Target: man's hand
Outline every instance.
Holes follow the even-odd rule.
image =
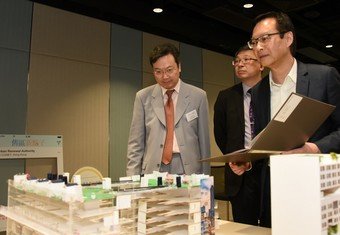
[[[229,165],[232,171],[236,174],[240,176],[241,175],[246,171],[249,171],[251,168],[251,162],[247,162],[237,163],[229,162]]]
[[[288,151],[283,152],[283,154],[288,154],[305,153],[320,153],[320,151],[316,144],[310,142],[306,142],[302,147],[298,148]]]

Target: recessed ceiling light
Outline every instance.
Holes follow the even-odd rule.
[[[157,7],[153,9],[153,12],[158,13],[162,13],[163,11],[163,9],[159,7]]]
[[[244,4],[243,7],[247,9],[254,7],[253,6],[253,4],[251,3],[246,3],[248,4]]]
[[[334,46],[331,44],[329,44],[324,47],[328,48],[332,48]]]

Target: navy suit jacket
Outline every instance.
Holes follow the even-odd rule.
[[[340,152],[340,75],[336,69],[328,66],[311,64],[305,64],[298,61],[297,64],[297,77],[296,92],[302,95],[336,106],[336,108],[330,116],[313,135],[308,141],[316,144],[322,153]],[[270,91],[269,76],[267,76],[252,89],[252,101],[254,102],[255,122],[255,132],[257,134],[264,129],[271,119],[270,106]],[[268,180],[269,175],[267,166],[268,160],[258,162],[262,165],[261,193],[262,191],[261,202],[260,217],[262,226],[271,227],[270,216],[270,190]],[[305,117],[309,119],[314,117]]]

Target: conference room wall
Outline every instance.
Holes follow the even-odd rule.
[[[0,108],[1,112],[0,119],[0,134],[24,133],[26,126],[27,98],[27,82],[29,59],[30,35],[32,11],[33,4],[29,1],[21,0],[13,0],[11,1],[0,1],[0,90]],[[0,205],[7,205],[7,179],[12,177],[16,173],[25,171],[25,161],[16,159],[14,160],[0,160],[0,186],[1,190],[0,197]]]
[[[212,155],[218,154],[212,133],[213,104],[219,91],[234,84],[233,67],[230,65],[231,57],[188,44],[116,24],[107,22],[35,3],[26,18],[25,18],[27,22],[33,22],[27,26],[29,29],[26,37],[18,37],[18,40],[23,44],[26,42],[27,48],[19,52],[28,58],[14,67],[24,72],[23,75],[15,75],[20,84],[15,79],[0,80],[0,88],[8,83],[22,99],[19,104],[27,104],[27,111],[25,106],[15,105],[20,113],[19,119],[6,133],[64,135],[64,169],[72,174],[81,166],[93,166],[102,172],[104,176],[110,176],[115,179],[125,173],[127,142],[135,94],[140,89],[155,82],[148,59],[150,50],[159,42],[172,42],[180,48],[182,54],[182,79],[207,91],[210,108],[210,130],[211,130]],[[33,174],[45,174],[47,170],[55,169],[52,162],[46,167],[46,163],[41,168],[35,165],[39,163],[27,161],[27,170],[34,169]],[[15,0],[16,9],[18,6],[25,7],[28,1]],[[12,50],[9,45],[1,45],[1,55],[5,55],[4,50]],[[2,99],[2,105],[12,105],[8,99]],[[4,35],[17,25],[8,26],[10,28],[4,29]],[[11,67],[2,62],[0,66]],[[28,90],[22,89],[27,84]],[[7,120],[0,123],[7,125]],[[10,0],[4,0],[8,5]],[[26,19],[27,17],[31,17],[32,21]],[[0,12],[6,11],[1,7]],[[15,128],[22,126],[20,130]]]
[[[92,166],[101,171],[104,175],[108,175],[109,95],[110,31],[110,23],[35,3],[33,11],[28,89],[28,104],[26,134],[63,135],[64,171],[73,173],[79,168],[85,166]],[[46,167],[46,165],[54,165],[52,159],[50,164],[45,163],[40,167],[36,165],[40,161],[26,160],[27,171],[40,177],[56,167]]]

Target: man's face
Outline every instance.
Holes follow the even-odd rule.
[[[285,33],[282,39],[278,33],[279,33],[276,27],[276,19],[272,18],[267,18],[257,23],[253,30],[252,39],[255,39],[256,43],[253,48],[254,53],[264,67],[274,68],[276,65],[280,64],[281,60],[287,55],[290,54],[290,46],[292,43],[292,37],[293,37],[291,32]]]
[[[177,65],[173,56],[173,55],[169,54],[159,58],[153,65],[153,70],[154,76],[156,80],[159,85],[166,89],[173,89],[177,84],[179,80],[179,77],[181,70],[180,64],[178,67]]]
[[[257,59],[253,51],[251,50],[246,50],[238,53],[237,57],[234,60],[234,67],[236,76],[242,81],[244,81],[261,76],[261,72],[263,68]]]

